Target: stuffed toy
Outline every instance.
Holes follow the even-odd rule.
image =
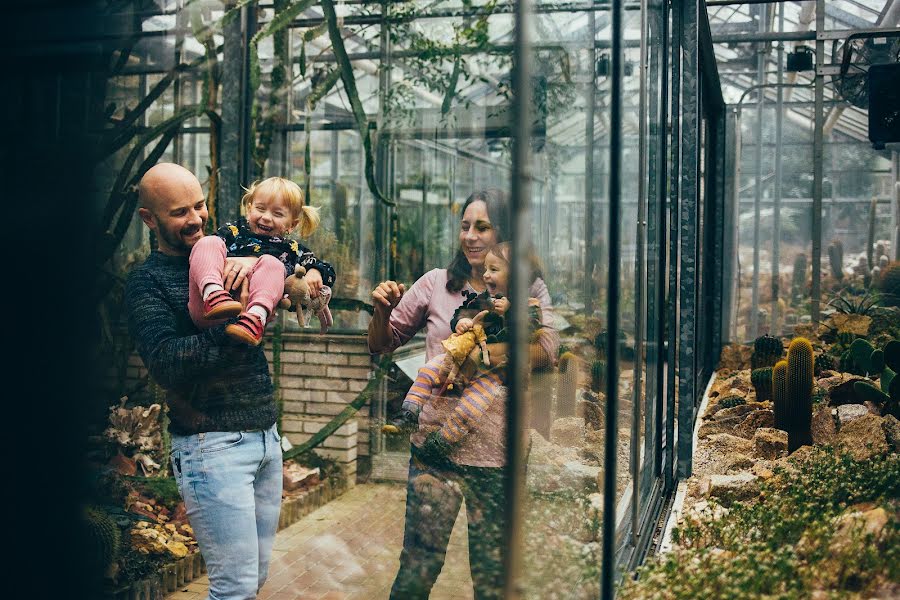
[[[489,313],[489,310],[482,310],[473,319],[463,318],[457,322],[454,333],[447,339],[441,342],[446,353],[440,373],[448,373],[437,395],[441,396],[448,389],[453,389],[453,383],[461,373],[472,374],[482,359],[485,365],[490,366],[488,351],[486,346],[487,338],[482,322]]]
[[[312,299],[308,284],[304,277],[307,271],[304,267],[296,265],[294,274],[285,279],[285,297],[279,302],[279,307],[296,312],[299,325],[303,328],[308,327],[312,314],[316,314],[320,322],[320,332],[325,333],[329,327],[333,325],[333,319],[328,304],[331,298],[331,289],[327,286],[322,286],[318,297]],[[304,309],[309,312],[304,314]]]

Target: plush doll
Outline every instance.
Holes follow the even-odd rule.
[[[296,310],[298,322],[302,329],[307,327],[313,313],[317,315],[320,322],[320,332],[324,334],[333,323],[332,315],[328,306],[331,296],[331,289],[327,286],[322,286],[318,297],[312,299],[308,284],[304,277],[307,271],[304,267],[296,265],[294,274],[285,279],[285,298],[279,303],[280,307],[289,310]],[[309,312],[305,314],[304,308]]]
[[[482,310],[473,319],[463,318],[458,321],[455,332],[447,339],[441,342],[446,354],[440,373],[448,373],[437,395],[441,396],[448,389],[453,389],[453,383],[459,375],[461,371],[465,374],[476,369],[481,358],[486,366],[491,366],[486,345],[487,337],[482,322],[489,313],[489,310]]]

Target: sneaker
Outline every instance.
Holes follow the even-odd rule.
[[[218,290],[211,293],[203,303],[204,318],[211,319],[229,318],[238,316],[243,310],[241,303],[233,299],[231,295],[225,290]]]
[[[247,312],[242,312],[239,316],[237,322],[226,326],[225,333],[231,337],[252,346],[257,346],[261,343],[265,326],[257,315]]]
[[[404,409],[382,427],[382,433],[391,435],[410,434],[418,429],[418,415],[408,409]]]

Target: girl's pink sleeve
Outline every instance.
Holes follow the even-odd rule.
[[[538,299],[541,306],[543,327],[539,331],[538,342],[555,364],[558,353],[560,342],[559,334],[553,326],[554,321],[553,316],[553,309],[548,289],[543,279],[537,278],[533,283],[530,289],[530,296]]]
[[[392,312],[389,321],[392,337],[392,342],[389,348],[384,348],[383,352],[390,352],[403,345],[426,326],[436,276],[440,269],[433,269],[418,279],[403,296]]]

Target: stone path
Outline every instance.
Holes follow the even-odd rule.
[[[259,595],[259,600],[375,600],[388,598],[390,587],[399,565],[399,556],[402,544],[405,503],[405,486],[396,484],[362,484],[356,486],[337,499],[311,513],[293,525],[279,532],[276,538],[269,578]],[[449,545],[446,564],[431,594],[431,600],[467,600],[473,597],[471,579],[469,573],[465,513],[462,509],[454,528]],[[187,585],[183,589],[168,596],[166,600],[205,600],[209,581],[205,576]]]

